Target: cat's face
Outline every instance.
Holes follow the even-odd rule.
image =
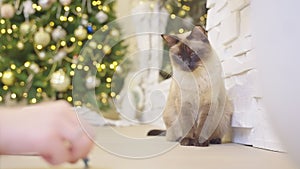
[[[203,28],[199,27],[194,27],[194,28],[191,32],[183,33],[185,34],[171,35],[162,35],[163,38],[166,42],[170,48],[169,53],[173,69],[179,69],[185,71],[191,71],[191,72],[198,68],[201,63],[202,65],[202,60],[210,56],[211,49],[207,36]]]

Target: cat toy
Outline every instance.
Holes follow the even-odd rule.
[[[84,169],[89,169],[89,164],[88,166],[89,158],[85,157],[87,158],[84,158],[82,159],[84,163]]]

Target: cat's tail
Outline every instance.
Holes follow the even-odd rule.
[[[154,130],[150,130],[147,134],[147,136],[166,136],[166,130],[152,129]]]

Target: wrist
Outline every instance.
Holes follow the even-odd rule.
[[[28,147],[29,146],[25,143],[28,142],[28,138],[31,136],[25,137],[29,134],[23,121],[26,121],[22,107],[13,108],[9,107],[10,108],[0,108],[0,154],[19,154],[26,153]]]
[[[16,112],[17,111],[16,108],[11,108],[3,107],[5,108],[0,108],[0,154],[8,154],[10,149],[9,146],[12,140],[12,135],[10,132],[11,125],[13,125],[12,118]]]

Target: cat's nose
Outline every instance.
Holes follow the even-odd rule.
[[[185,60],[184,63],[184,65],[189,66],[190,66],[190,62],[187,60]]]

